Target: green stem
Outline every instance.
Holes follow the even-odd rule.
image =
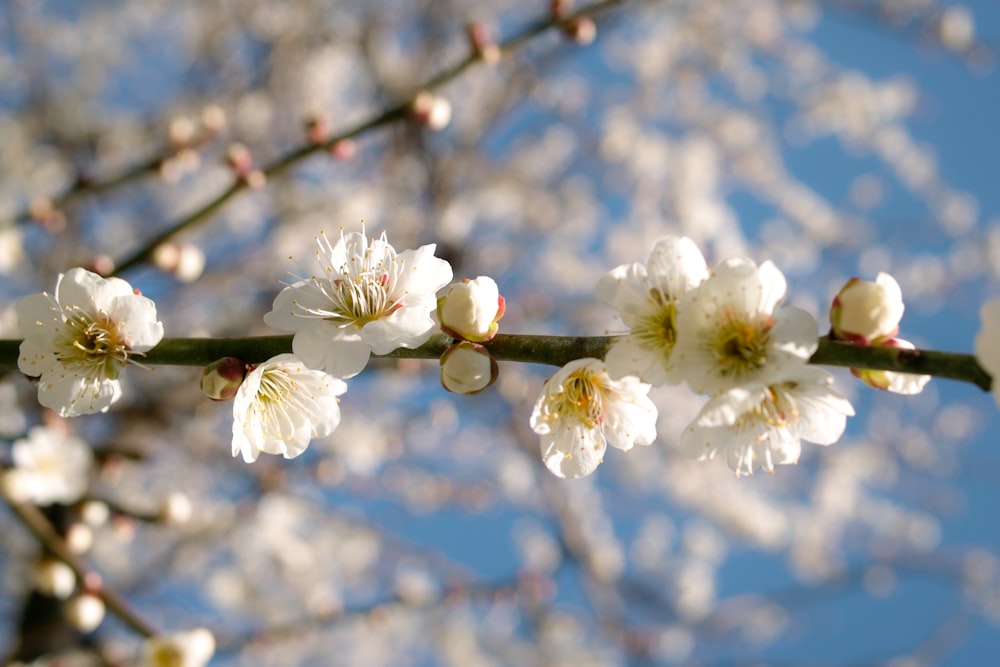
[[[991,387],[991,377],[976,361],[973,355],[929,350],[910,350],[898,348],[858,346],[821,337],[817,350],[810,360],[812,364],[929,375],[971,383],[988,392]],[[164,365],[203,366],[223,357],[232,356],[249,363],[260,363],[278,354],[292,352],[292,335],[244,338],[168,338],[137,361],[149,366]],[[560,367],[572,360],[587,357],[603,358],[614,337],[603,336],[589,337],[499,334],[486,346],[496,360],[545,364]],[[374,355],[383,358],[438,359],[452,340],[443,334],[436,334],[426,344],[414,349],[398,349],[386,355]],[[0,367],[15,367],[20,340],[0,340]]]

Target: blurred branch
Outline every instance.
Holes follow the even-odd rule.
[[[37,507],[29,503],[12,502],[8,500],[8,504],[17,518],[32,534],[46,550],[69,566],[76,576],[79,585],[100,598],[108,609],[114,613],[122,622],[144,637],[151,637],[157,635],[158,631],[134,611],[126,600],[105,585],[97,573],[89,570],[66,546],[49,522]]]
[[[367,132],[403,119],[410,115],[413,99],[409,98],[351,129],[321,142],[306,143],[260,168],[259,172],[268,180],[283,173],[312,155],[332,150],[338,143],[353,139]],[[132,254],[115,263],[114,275],[118,275],[148,260],[156,247],[184,230],[206,220],[231,199],[251,186],[250,179],[237,177],[226,189],[194,212],[174,222]],[[624,0],[602,0],[571,13],[550,15],[529,26],[519,33],[497,45],[501,53],[508,53],[553,28],[571,24],[574,20],[597,13],[617,4],[621,4]],[[415,93],[434,90],[453,80],[483,59],[480,53],[472,49],[470,54],[459,63],[435,76],[416,88]]]

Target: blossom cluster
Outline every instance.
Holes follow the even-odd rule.
[[[725,458],[738,475],[798,461],[802,439],[825,446],[840,439],[853,406],[832,388],[829,373],[806,364],[818,346],[817,321],[807,312],[784,304],[788,284],[775,264],[742,257],[726,259],[710,269],[698,247],[689,238],[668,236],[656,242],[645,264],[624,264],[605,274],[596,285],[597,298],[618,311],[629,331],[613,341],[604,359],[586,358],[570,362],[546,381],[529,420],[539,437],[542,461],[554,475],[570,478],[590,475],[600,464],[608,446],[624,450],[655,441],[658,412],[648,393],[654,386],[685,383],[708,401],[680,437],[680,450],[697,459]],[[496,335],[507,305],[495,281],[487,275],[452,283],[452,266],[436,255],[433,243],[398,253],[385,237],[369,238],[362,232],[342,232],[335,242],[322,233],[316,238],[318,272],[285,285],[263,320],[272,327],[293,332],[292,351],[253,365],[228,357],[207,366],[200,381],[205,394],[216,400],[233,399],[232,453],[252,463],[262,452],[296,458],[314,438],[331,434],[340,423],[339,397],[347,391],[347,381],[365,368],[372,356],[423,345],[439,330],[452,340],[440,358],[440,381],[448,391],[467,395],[481,392],[496,380],[499,366],[487,347]],[[16,306],[24,339],[18,363],[24,373],[39,378],[39,401],[64,416],[105,411],[122,395],[119,377],[127,364],[157,344],[164,334],[153,303],[119,278],[103,278],[82,268],[60,275],[54,292],[27,296]],[[830,338],[858,345],[911,346],[896,337],[903,307],[899,285],[882,273],[874,283],[852,278],[832,301]],[[902,393],[917,393],[928,378],[881,371],[855,371],[869,385]]]

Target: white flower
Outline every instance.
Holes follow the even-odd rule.
[[[678,303],[676,323],[678,339],[671,357],[675,368],[694,391],[714,395],[751,382],[765,383],[771,378],[787,372],[789,368],[804,364],[818,346],[817,326],[813,317],[803,310],[792,307],[778,308],[786,293],[786,282],[782,273],[769,260],[758,267],[750,259],[738,258],[722,262],[699,287],[691,291]]]
[[[855,414],[851,404],[830,387],[831,377],[826,371],[811,366],[803,366],[780,378],[772,378],[768,384],[755,383],[735,388],[711,399],[681,436],[681,449],[692,458],[713,460],[720,452],[725,454],[729,465],[738,475],[750,475],[757,466],[770,472],[776,464],[795,464],[799,459],[802,439],[826,446],[839,440],[845,428],[846,417]]]
[[[18,324],[25,341],[21,343],[18,364],[20,370],[27,375],[40,378],[38,389],[39,402],[64,417],[104,411],[122,396],[119,376],[132,355],[146,352],[159,342],[163,334],[162,324],[156,320],[155,304],[149,299],[136,294],[126,281],[116,278],[104,278],[79,267],[58,276],[54,296],[44,292],[27,296],[17,303]]]
[[[445,389],[454,393],[469,395],[481,392],[496,380],[498,372],[498,364],[483,346],[465,340],[446,349],[440,360],[440,378]]]
[[[974,346],[975,358],[982,368],[993,378],[992,385],[992,392],[996,401],[1000,406],[1000,362],[1000,301],[992,301],[983,305],[980,312],[981,327],[975,338]]]
[[[630,327],[630,333],[614,342],[605,359],[609,374],[615,378],[633,375],[655,386],[683,381],[674,371],[671,359],[676,340],[676,307],[679,299],[702,282],[708,275],[706,262],[694,242],[685,237],[667,236],[657,241],[650,254],[646,266],[637,263],[619,266],[601,278],[597,286],[597,298],[619,311],[625,324]]]
[[[569,362],[547,380],[535,405],[530,421],[532,429],[541,436],[542,459],[551,472],[560,477],[577,478],[591,474],[601,462],[608,444],[623,450],[630,450],[634,444],[649,445],[656,437],[657,409],[647,396],[650,386],[633,377],[611,380],[603,362],[597,359],[585,358]]]
[[[443,331],[454,338],[480,343],[493,339],[499,327],[498,321],[505,313],[505,300],[499,293],[499,289],[493,278],[481,276],[473,280],[464,280],[449,287],[447,293],[437,300],[437,313]]]
[[[453,271],[447,262],[434,256],[435,244],[397,253],[384,237],[369,240],[362,232],[341,233],[339,241],[333,246],[323,233],[318,238],[317,257],[323,274],[288,285],[275,299],[272,310],[264,316],[265,322],[274,327],[295,332],[292,351],[310,367],[322,369],[338,378],[349,378],[360,372],[367,364],[371,353],[386,354],[400,347],[415,348],[427,341],[437,326],[431,314],[436,310],[436,292],[451,281]]]
[[[233,407],[233,456],[241,453],[246,462],[253,462],[261,452],[280,454],[287,458],[294,458],[304,451],[312,438],[329,435],[340,423],[340,412],[337,397],[346,391],[346,383],[323,372],[306,368],[300,360],[291,354],[280,354],[259,365],[248,374],[235,397]]]
[[[919,394],[930,380],[931,376],[880,370],[862,369],[851,368],[851,373],[873,388],[903,395],[914,395]],[[906,349],[916,349],[912,343],[903,339],[896,338],[881,343],[880,346],[892,347]]]
[[[17,500],[25,500],[44,506],[54,503],[71,504],[80,499],[86,491],[93,457],[91,448],[81,439],[52,428],[37,426],[29,430],[28,437],[14,442],[12,447],[13,469],[3,473],[12,479],[5,480],[5,486],[18,488]]]
[[[853,278],[845,284],[834,299],[830,312],[830,319],[835,337],[864,345],[881,342],[890,339],[898,333],[898,327],[904,311],[901,289],[895,279],[890,274],[880,273],[874,282]]]
[[[215,653],[215,640],[213,634],[205,628],[198,628],[165,636],[156,636],[147,640],[145,646],[142,667],[205,667]]]

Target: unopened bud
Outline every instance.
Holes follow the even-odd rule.
[[[191,502],[187,495],[181,492],[173,492],[167,496],[160,509],[160,517],[163,522],[169,525],[181,525],[187,523],[193,514],[193,510]]]
[[[500,294],[496,282],[488,276],[481,276],[473,280],[466,279],[449,287],[447,293],[438,299],[437,304],[438,317],[443,331],[456,339],[477,342],[484,342],[490,340],[496,335],[499,326],[498,322],[505,313],[505,299]]]
[[[331,144],[329,151],[331,156],[335,159],[341,161],[345,161],[351,159],[357,153],[357,144],[351,139],[341,139]]]
[[[229,400],[235,396],[246,375],[246,364],[241,360],[234,357],[224,357],[206,366],[203,372],[201,380],[201,387],[204,394],[212,400],[221,401]]]
[[[481,60],[488,64],[493,65],[498,63],[501,59],[502,54],[500,48],[493,39],[487,24],[476,22],[467,25],[467,33],[471,49]]]
[[[311,143],[318,144],[323,144],[330,138],[331,126],[329,116],[321,112],[316,112],[309,115],[306,119],[305,124],[307,137]]]
[[[184,116],[174,118],[170,121],[168,129],[168,138],[171,145],[175,150],[185,147],[191,144],[195,136],[195,125],[190,118]]]
[[[411,116],[422,125],[433,131],[438,131],[444,129],[450,123],[452,112],[451,104],[447,99],[433,94],[427,91],[421,91],[416,96],[411,105]]]
[[[893,338],[898,332],[898,326],[904,311],[904,306],[899,285],[891,275],[880,272],[875,282],[853,278],[844,285],[832,303],[829,315],[834,337],[861,345],[877,344]]]
[[[73,570],[64,561],[49,557],[44,557],[36,563],[32,571],[32,582],[36,590],[45,595],[65,600],[70,597],[76,587],[76,576]]]
[[[206,131],[212,134],[218,134],[225,130],[228,123],[227,116],[223,108],[217,105],[209,105],[202,110],[201,115],[201,122]]]
[[[80,515],[83,521],[89,525],[96,528],[106,524],[110,516],[110,509],[105,502],[98,500],[86,500],[80,508]]]
[[[467,395],[479,393],[495,381],[498,374],[498,365],[485,348],[477,343],[462,341],[452,346],[445,351],[440,360],[442,386],[447,390],[454,393]]]
[[[595,40],[597,33],[596,23],[588,16],[579,16],[564,24],[563,29],[564,34],[579,45],[584,46],[591,44]]]
[[[188,283],[193,282],[199,278],[203,273],[206,261],[204,253],[198,245],[189,242],[181,243],[178,249],[179,253],[177,264],[174,269],[174,273],[181,282]]]
[[[83,554],[89,551],[93,545],[94,541],[94,536],[92,528],[88,524],[81,522],[75,522],[66,530],[65,540],[67,548],[74,554]]]
[[[247,147],[241,143],[234,143],[228,147],[226,154],[226,161],[238,176],[245,176],[253,169],[253,160],[252,155]]]
[[[99,597],[90,593],[81,593],[68,600],[64,605],[63,610],[65,618],[82,633],[89,633],[96,629],[102,622],[105,616],[105,605]]]

